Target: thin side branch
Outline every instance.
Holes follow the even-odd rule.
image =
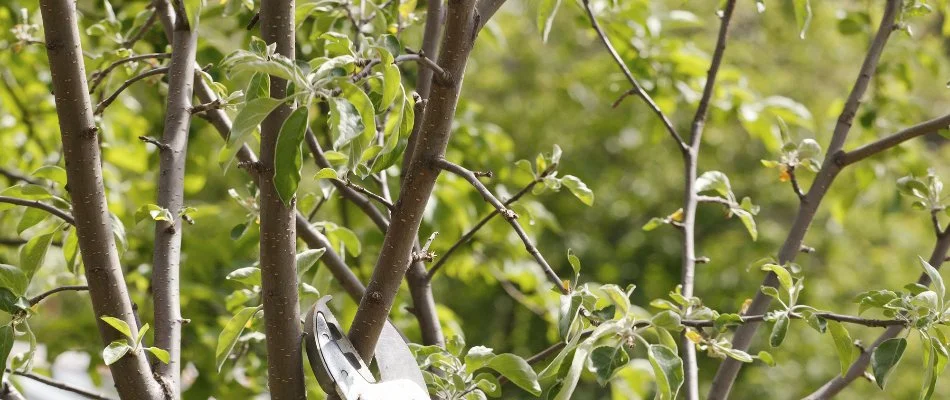
[[[100,71],[95,72],[91,75],[91,79],[89,93],[93,93],[108,75],[111,71],[120,66],[127,63],[150,59],[165,59],[171,57],[171,53],[151,53],[147,54],[142,54],[118,60],[112,63]]]
[[[937,132],[950,126],[950,114],[948,114],[907,128],[891,135],[860,147],[851,151],[839,153],[837,158],[843,166],[850,165],[881,152],[885,151],[911,139],[921,136]]]
[[[787,173],[788,173],[790,182],[794,192],[800,201],[804,201],[806,196],[799,184],[797,177],[795,173],[795,167],[789,167]]]
[[[438,160],[439,167],[464,179],[470,183],[488,203],[495,207],[498,212],[503,215],[521,239],[524,244],[526,249],[535,259],[539,263],[549,280],[557,286],[561,292],[566,294],[568,290],[562,283],[560,278],[554,271],[517,221],[517,215],[494,196],[479,180],[477,175],[471,171],[460,166],[443,159]]]
[[[127,88],[138,81],[151,76],[169,73],[169,67],[161,67],[146,71],[125,81],[114,93],[99,103],[96,108],[95,113],[97,115],[101,115],[108,106]]]
[[[439,259],[433,267],[429,269],[427,276],[427,280],[431,281],[435,274],[444,266],[451,255],[463,245],[469,242],[479,230],[500,213],[497,209],[493,209],[492,212],[484,217],[470,229],[461,236]],[[503,203],[506,208],[517,201],[526,194],[530,192],[537,184],[541,183],[543,178],[553,172],[555,166],[551,166],[545,171],[540,174],[539,177],[527,185],[509,199]]]
[[[157,14],[154,10],[154,6],[152,6],[153,9],[148,18],[138,29],[138,30],[125,41],[121,45],[121,47],[126,48],[130,48],[137,42],[143,38],[148,32],[157,20]]]
[[[659,107],[634,76],[616,50],[597,20],[591,8],[588,0],[582,0],[582,4],[586,11],[593,28],[627,79],[634,88],[635,92],[659,118],[670,135],[675,141],[681,151],[686,152],[688,148],[687,144],[677,132],[671,121]]]
[[[417,53],[400,55],[394,58],[396,63],[400,63],[413,61],[418,62],[422,67],[428,68],[437,73],[437,78],[441,80],[449,80],[450,78],[449,74],[444,70],[433,60],[425,55],[424,51],[421,50]]]
[[[30,305],[30,306],[34,306],[46,298],[53,294],[58,293],[64,291],[88,291],[89,287],[85,285],[74,285],[72,286],[63,286],[52,289],[42,293],[28,300]]]
[[[86,398],[98,400],[113,400],[112,398],[77,387],[66,383],[61,382],[39,375],[31,373],[15,371],[6,368],[6,372],[17,376],[21,376],[44,384],[53,387],[79,395]]]
[[[60,218],[66,222],[72,225],[76,224],[74,217],[67,212],[48,204],[33,200],[27,200],[6,196],[0,196],[0,203],[6,203],[39,209],[47,212]]]
[[[848,315],[825,312],[816,312],[814,315],[828,320],[870,327],[887,327],[898,326],[905,327],[911,322],[905,319],[871,319]],[[695,328],[715,327],[715,320],[683,320],[682,325]],[[750,315],[741,317],[743,323],[764,322],[767,315]],[[802,315],[796,313],[792,313],[788,316],[793,319],[803,319]]]

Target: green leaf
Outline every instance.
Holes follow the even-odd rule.
[[[684,380],[683,362],[673,350],[663,345],[650,345],[648,352],[648,359],[653,368],[655,376],[657,389],[657,399],[662,400],[672,400],[676,398],[679,390]]]
[[[728,327],[741,325],[742,321],[742,317],[738,314],[722,314],[714,320],[714,326],[717,330],[721,332],[728,328]]]
[[[361,251],[361,243],[358,237],[354,232],[347,228],[341,227],[337,227],[337,228],[327,233],[331,236],[331,239],[335,239],[341,243],[343,248],[341,251],[345,250],[349,254],[355,257],[360,255]]]
[[[622,315],[627,315],[631,307],[630,299],[624,291],[618,286],[614,284],[608,284],[600,286],[599,291],[601,292],[615,305]]]
[[[569,263],[577,277],[580,274],[581,266],[579,258],[575,255],[572,249],[568,249],[568,254],[567,256]]]
[[[56,231],[51,232],[35,236],[28,241],[20,250],[19,254],[20,266],[27,280],[28,285],[35,273],[43,263]]]
[[[782,288],[787,291],[791,289],[793,285],[793,281],[791,275],[785,267],[773,263],[769,263],[762,266],[761,269],[762,271],[766,271],[774,273],[777,277]]]
[[[172,214],[169,210],[154,204],[147,204],[140,207],[135,214],[135,222],[138,223],[146,219],[150,219],[154,221],[166,221],[170,222],[175,220]]]
[[[805,34],[809,27],[812,17],[812,11],[810,3],[810,0],[794,0],[793,3],[796,21],[798,25],[801,39],[805,39]]]
[[[135,342],[135,343],[137,347],[142,341],[149,329],[150,328],[148,323],[146,323],[139,329]]]
[[[946,296],[946,291],[945,284],[938,270],[936,269],[920,256],[919,260],[926,273],[933,283],[935,292],[937,293],[939,301],[939,307],[943,309],[945,294]]]
[[[269,98],[270,94],[270,76],[264,73],[255,73],[249,81],[244,99],[246,103],[261,98]]]
[[[547,40],[559,7],[561,3],[561,0],[541,0],[537,18],[537,27],[542,36],[542,41],[546,42]]]
[[[590,355],[588,369],[595,374],[599,383],[603,386],[607,383],[617,370],[623,367],[630,361],[629,356],[621,344],[615,346],[603,346],[595,348]]]
[[[380,110],[384,110],[390,107],[393,103],[400,91],[401,85],[401,77],[399,69],[396,65],[390,62],[390,63],[383,66],[383,82],[382,95],[380,101]]]
[[[808,138],[802,140],[798,147],[798,155],[799,159],[811,159],[819,157],[821,152],[821,147],[819,143],[812,138]]]
[[[233,317],[228,322],[222,331],[219,335],[215,354],[217,371],[219,372],[233,349],[243,331],[251,319],[261,307],[246,307],[240,311]]]
[[[10,290],[15,296],[22,296],[25,292],[28,285],[29,281],[25,273],[17,267],[5,264],[0,264],[0,288],[5,288]]]
[[[319,260],[326,250],[325,248],[320,248],[316,249],[309,249],[299,253],[296,255],[297,275],[303,275]]]
[[[752,213],[746,210],[734,208],[730,210],[736,215],[737,215],[749,233],[753,241],[756,241],[758,233],[756,224]]]
[[[464,338],[460,335],[454,335],[450,337],[446,343],[446,349],[453,355],[457,357],[461,356],[461,352],[465,347],[465,342]]]
[[[573,293],[569,295],[562,295],[560,298],[560,306],[558,324],[558,328],[559,334],[562,339],[567,337],[570,331],[570,329],[578,315],[583,299],[579,293]]]
[[[578,178],[572,175],[566,175],[561,179],[561,183],[569,189],[574,196],[578,198],[583,203],[588,206],[592,206],[594,202],[594,194],[587,186],[587,185]]]
[[[501,386],[494,374],[485,372],[477,375],[473,380],[475,382],[475,386],[490,396],[495,397],[499,397],[501,394]]]
[[[671,310],[665,310],[655,315],[651,320],[651,322],[654,326],[675,331],[681,329],[681,316],[677,313]]]
[[[899,362],[906,348],[907,342],[905,338],[893,338],[885,341],[873,351],[871,359],[871,365],[875,381],[879,387],[883,390],[886,383],[886,379],[891,371]]]
[[[274,183],[278,195],[281,199],[285,206],[289,206],[296,192],[300,179],[300,169],[302,165],[302,159],[301,144],[305,136],[309,120],[308,107],[302,106],[293,111],[282,124],[277,140],[275,152],[275,160]]]
[[[43,210],[35,208],[29,207],[25,209],[23,214],[16,227],[16,231],[18,235],[22,234],[26,230],[36,225],[46,219],[50,214]]]
[[[65,170],[59,166],[51,165],[47,165],[41,167],[34,171],[31,175],[38,178],[49,180],[58,184],[63,187],[67,184],[67,175]]]
[[[733,199],[735,197],[732,191],[730,182],[727,176],[723,173],[719,171],[708,171],[698,177],[695,183],[695,189],[696,193],[700,193],[712,190],[729,199]]]
[[[339,179],[338,173],[334,169],[330,168],[322,168],[314,177],[314,179]]]
[[[666,346],[675,351],[674,352],[678,350],[678,345],[677,340],[668,330],[654,327],[655,331],[657,332],[659,344]]]
[[[30,184],[22,184],[20,185],[12,186],[3,190],[0,195],[5,196],[13,197],[25,200],[45,200],[53,197],[51,193],[45,188],[41,186]],[[4,203],[8,208],[13,206],[5,203]],[[0,210],[7,208],[0,208]]]
[[[836,350],[838,356],[841,369],[841,376],[844,376],[847,372],[853,360],[853,355],[854,345],[849,333],[845,327],[840,323],[836,321],[827,321],[827,327],[834,341]]]
[[[183,0],[186,15],[187,15],[189,27],[191,31],[195,31],[198,26],[200,13],[202,8],[203,0]]]
[[[124,321],[120,319],[114,317],[108,316],[102,316],[100,319],[108,324],[131,340],[134,340],[135,338],[132,334],[129,325]]]
[[[522,358],[513,354],[507,353],[495,356],[488,362],[486,366],[494,370],[503,376],[507,378],[513,383],[533,395],[537,396],[541,394],[541,387],[538,381],[538,376],[528,363]]]
[[[14,341],[14,330],[12,326],[8,325],[0,326],[0,381],[3,381],[3,377],[5,372],[5,368],[7,364],[7,360],[12,348]]]
[[[468,351],[464,358],[466,372],[470,374],[483,367],[495,356],[493,349],[483,346],[474,346],[468,350]]]
[[[154,356],[165,364],[168,364],[170,361],[170,356],[169,352],[163,349],[156,347],[148,347],[144,349],[149,352]]]
[[[783,313],[775,320],[769,340],[771,347],[779,347],[784,340],[786,336],[788,330],[789,322],[789,316],[785,313]]]
[[[133,349],[125,340],[117,340],[112,342],[103,350],[102,355],[104,361],[106,365],[110,365],[116,362]]]
[[[270,113],[278,106],[285,101],[281,99],[276,99],[269,97],[262,97],[246,102],[235,118],[228,139],[228,143],[236,145],[238,147],[246,141],[246,137],[253,132]]]
[[[758,360],[759,359],[767,365],[773,368],[776,364],[772,355],[769,353],[765,351],[760,351],[757,356]]]
[[[642,230],[645,231],[652,231],[658,227],[670,223],[666,219],[654,217],[650,219],[647,223],[643,225]]]
[[[252,266],[250,267],[245,267],[234,270],[226,276],[226,279],[243,283],[250,286],[261,286],[261,269],[258,267]]]
[[[0,281],[0,310],[9,314],[14,314],[25,309],[22,305],[25,304],[28,306],[25,299],[12,292],[7,284]],[[0,264],[0,279],[2,279],[2,269],[3,264]]]

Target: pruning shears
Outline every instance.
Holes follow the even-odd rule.
[[[306,347],[310,364],[321,387],[327,394],[336,394],[343,400],[429,400],[424,378],[406,342],[397,330],[387,321],[375,349],[375,360],[381,377],[378,381],[359,355],[343,331],[341,326],[327,306],[331,296],[323,296],[309,311],[305,319]]]

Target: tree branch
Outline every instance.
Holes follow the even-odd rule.
[[[96,108],[95,113],[97,115],[101,115],[108,106],[127,88],[138,81],[148,77],[161,74],[165,74],[169,72],[169,67],[161,67],[146,71],[125,81],[114,93],[99,103]]]
[[[290,107],[285,104],[276,108],[261,124],[260,223],[260,264],[262,271],[262,286],[268,368],[268,381],[272,397],[276,399],[300,399],[306,397],[301,350],[301,328],[299,312],[296,267],[296,251],[295,196],[286,205],[278,195],[274,180],[276,146],[282,124],[291,112]],[[263,40],[269,44],[276,44],[276,52],[291,60],[295,60],[295,0],[262,0],[260,7],[260,27]],[[278,99],[286,97],[286,81],[271,75],[270,96]]]
[[[73,199],[82,199],[73,204],[76,232],[97,324],[104,346],[125,336],[101,320],[102,315],[120,319],[129,325],[133,337],[138,333],[128,292],[114,239],[111,219],[102,182],[101,158],[97,133],[87,86],[81,42],[79,35],[75,2],[71,0],[41,0],[40,5],[52,80],[52,85],[61,134],[70,194]],[[162,398],[162,392],[153,376],[143,351],[129,353],[110,366],[120,398],[145,400]]]
[[[195,74],[195,60],[197,44],[197,29],[192,29],[185,19],[178,19],[174,27],[165,122],[161,146],[157,191],[157,204],[170,211],[175,218],[171,221],[155,221],[153,261],[153,292],[155,335],[155,345],[169,352],[169,363],[158,362],[154,364],[155,374],[169,397],[175,399],[182,397],[180,387],[182,319],[180,301],[180,278],[182,219],[177,218],[184,206],[184,180]]]
[[[911,322],[904,319],[871,319],[848,315],[825,312],[816,312],[814,315],[828,320],[871,327],[889,327],[898,326],[905,327]],[[695,328],[715,327],[715,320],[683,320],[682,325]],[[763,322],[768,315],[747,315],[741,317],[743,324]],[[790,313],[789,317],[793,319],[803,319],[802,315],[795,313]]]
[[[881,152],[885,151],[911,139],[921,136],[937,132],[950,126],[950,114],[948,114],[907,128],[891,135],[860,147],[851,151],[842,152],[837,156],[840,163],[844,166],[850,165]]]
[[[165,59],[171,57],[171,53],[151,53],[147,54],[142,54],[118,60],[112,63],[100,71],[95,72],[91,75],[91,79],[89,93],[93,93],[99,85],[111,71],[120,66],[127,63],[149,59]]]
[[[698,160],[702,136],[715,84],[725,51],[728,38],[729,25],[736,5],[736,0],[729,0],[723,9],[717,43],[710,64],[704,89],[691,125],[688,150],[684,154],[684,172],[683,213],[682,230],[684,235],[681,262],[681,282],[683,296],[692,297],[694,293],[696,254],[695,224],[698,196],[695,186],[698,173]],[[685,398],[691,400],[699,400],[698,368],[695,345],[683,334],[681,339],[685,374]]]
[[[7,373],[18,376],[21,376],[44,384],[55,388],[73,393],[89,399],[102,400],[112,400],[111,398],[62,382],[57,381],[43,376],[31,373],[15,371],[10,369],[6,369]]]
[[[0,174],[9,180],[11,185],[13,185],[20,181],[32,184],[36,184],[38,185],[41,183],[35,179],[25,175],[19,172],[3,168],[0,168]]]
[[[154,24],[157,19],[157,13],[154,9],[154,4],[149,7],[153,8],[153,9],[148,18],[138,30],[120,45],[124,48],[130,48],[137,42],[143,38],[148,32]]]
[[[413,54],[406,54],[397,56],[394,61],[397,63],[401,63],[405,62],[414,61],[426,68],[430,69],[434,72],[438,73],[438,79],[445,80],[450,79],[448,73],[441,68],[435,61],[427,57],[423,50]]]
[[[371,360],[377,340],[390,311],[402,280],[410,264],[410,255],[417,240],[419,228],[427,201],[431,194],[440,171],[434,163],[443,156],[451,135],[451,127],[456,109],[466,64],[474,43],[474,0],[453,0],[449,5],[446,28],[438,63],[452,78],[447,82],[433,82],[432,98],[437,100],[428,104],[415,147],[420,150],[413,155],[402,186],[401,196],[392,213],[392,221],[400,221],[388,229],[371,279],[367,287],[367,295],[361,301],[348,336],[363,360]]]
[[[517,221],[518,216],[495,197],[479,180],[476,174],[469,170],[441,158],[437,163],[439,167],[464,179],[470,183],[488,203],[492,205],[499,213],[503,215],[523,242],[527,251],[535,258],[548,278],[562,293],[567,294],[568,290],[563,285],[562,281],[538,250],[519,223]]]
[[[669,118],[663,112],[634,76],[615,49],[610,40],[598,22],[591,8],[588,0],[581,0],[593,28],[612,57],[634,89],[636,94],[644,101],[653,112],[659,118],[670,135],[675,141],[680,150],[684,153],[688,151],[688,145],[677,132]],[[488,2],[497,0],[482,0]]]
[[[29,299],[30,306],[34,306],[49,296],[56,293],[64,291],[88,291],[89,287],[85,285],[74,285],[72,286],[65,286],[57,287],[42,293]]]
[[[74,217],[67,212],[48,204],[33,200],[27,200],[6,196],[0,196],[0,203],[8,203],[42,210],[47,212],[60,218],[71,225],[77,225]]]
[[[837,394],[867,370],[872,353],[880,344],[889,339],[897,337],[905,327],[896,325],[890,327],[884,332],[867,348],[859,356],[844,375],[838,375],[805,398],[809,400],[828,399]],[[948,251],[950,247],[950,234],[943,233],[937,236],[937,240],[928,262],[935,268],[939,269],[946,260]],[[917,281],[919,285],[928,286],[932,283],[929,276],[922,272]]]
[[[860,99],[864,94],[876,69],[885,45],[895,27],[895,20],[901,9],[902,0],[887,0],[880,25],[863,62],[858,76],[839,117],[823,164],[808,192],[801,202],[796,218],[783,245],[778,254],[779,265],[793,261],[800,251],[805,234],[816,213],[819,204],[842,167],[837,160],[837,154],[842,148],[860,104]],[[727,397],[742,365],[739,361],[727,358],[721,364],[712,382],[708,400],[721,400]],[[733,338],[733,348],[744,351],[748,350],[759,323],[744,324],[737,330]],[[746,311],[748,315],[763,314],[768,308],[771,301],[770,297],[759,291]],[[763,286],[778,287],[777,275],[770,272],[763,281]]]

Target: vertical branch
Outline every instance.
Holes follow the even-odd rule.
[[[430,58],[436,57],[438,50],[440,34],[442,30],[442,0],[428,0],[421,52],[423,56]],[[415,121],[421,121],[426,109],[425,105],[429,98],[434,72],[432,68],[424,68],[420,66],[416,91],[419,96],[416,100]],[[407,142],[407,146],[403,158],[401,179],[405,178],[412,160],[421,124],[417,122],[413,127]]]
[[[263,304],[268,365],[268,381],[273,399],[300,399],[306,397],[304,382],[301,349],[301,328],[299,313],[296,267],[296,230],[295,209],[296,199],[292,198],[288,206],[283,203],[278,194],[274,182],[276,144],[281,127],[290,112],[288,105],[281,105],[263,121],[261,129],[260,176],[260,208],[261,212],[260,253],[260,263],[262,271]],[[276,43],[276,52],[291,59],[295,59],[294,0],[265,0],[261,3],[260,20],[262,37],[267,44]],[[287,84],[284,80],[271,76],[270,95],[274,98],[285,98]]]
[[[804,399],[811,400],[827,399],[833,397],[855,380],[863,375],[867,369],[873,352],[880,344],[889,339],[897,337],[904,329],[903,325],[889,326],[868,348],[863,350],[858,358],[853,362],[844,376],[838,375]],[[950,244],[950,235],[946,232],[938,233],[936,243],[928,262],[934,267],[939,269],[946,259]],[[921,285],[928,286],[932,283],[927,273],[922,273],[916,282]]]
[[[414,153],[391,219],[399,224],[393,224],[387,232],[371,279],[367,287],[367,293],[361,301],[348,336],[364,360],[370,360],[383,325],[390,311],[402,280],[409,266],[411,249],[416,242],[420,223],[428,200],[440,171],[436,161],[443,156],[449,140],[466,64],[475,39],[475,29],[474,0],[450,0],[445,30],[438,63],[449,75],[448,79],[434,81],[430,101],[424,116],[416,147],[420,150]]]
[[[78,240],[88,282],[91,301],[99,330],[104,344],[124,338],[122,334],[101,320],[100,316],[111,316],[126,321],[135,336],[137,332],[132,307],[116,248],[102,180],[101,157],[88,89],[76,15],[75,2],[71,0],[42,0],[40,4],[43,19],[55,101],[62,139],[70,194],[75,201],[73,205]],[[140,350],[129,353],[110,366],[120,396],[129,399],[158,399],[162,397],[161,389],[153,378],[145,354]]]
[[[171,212],[176,218],[172,221],[156,221],[154,240],[153,267],[153,291],[155,322],[155,345],[170,352],[169,363],[157,363],[154,371],[169,398],[180,398],[181,340],[182,318],[180,304],[180,272],[182,221],[179,215],[183,207],[183,187],[195,73],[195,59],[197,43],[197,30],[190,27],[186,19],[182,18],[176,22],[174,30],[164,131],[159,152],[160,158],[157,204]]]
[[[730,0],[726,3],[721,19],[721,24],[716,45],[708,72],[704,90],[691,125],[688,147],[683,158],[685,171],[682,230],[684,235],[682,251],[681,278],[682,294],[688,298],[694,296],[695,268],[696,264],[695,235],[695,220],[698,201],[695,186],[698,170],[698,159],[703,131],[717,76],[726,47],[729,25],[737,0]],[[682,343],[685,372],[686,399],[699,400],[698,368],[695,345],[683,334]]]
[[[902,0],[887,0],[880,25],[861,67],[859,74],[837,121],[825,159],[811,187],[801,202],[797,216],[778,255],[778,262],[783,265],[794,260],[800,249],[807,230],[817,211],[818,206],[843,165],[840,154],[863,96],[876,69],[885,45],[895,27],[895,20],[901,9]],[[741,363],[728,357],[721,364],[713,380],[708,398],[712,400],[726,399],[741,367]],[[733,338],[733,348],[746,352],[760,323],[748,323],[738,328]],[[758,291],[747,311],[747,315],[763,314],[768,308],[772,298]],[[777,275],[770,272],[763,282],[763,286],[778,287]]]

